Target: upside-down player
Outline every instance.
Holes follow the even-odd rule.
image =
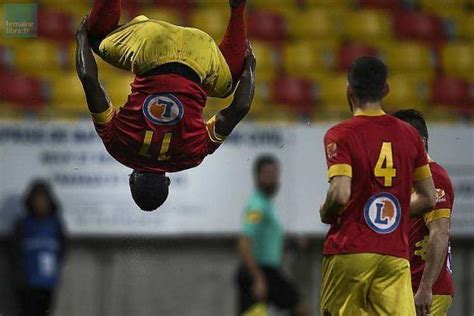
[[[410,214],[420,215],[435,206],[436,194],[425,149],[421,138],[412,126],[382,112],[382,100],[389,92],[386,66],[376,58],[362,57],[352,63],[348,76],[347,97],[354,117],[331,128],[325,136],[324,141],[328,165],[329,190],[320,211],[321,221],[331,225],[324,244],[323,272],[321,289],[320,314],[326,315],[416,315],[410,279],[409,252],[408,238]]]
[[[255,58],[246,38],[244,19],[245,0],[230,0],[231,12],[229,24],[223,42],[218,46],[209,35],[197,29],[181,27],[140,16],[122,26],[118,26],[120,15],[120,0],[95,0],[93,8],[88,18],[81,24],[77,36],[77,50],[76,61],[78,74],[84,88],[88,105],[97,131],[109,153],[118,161],[134,170],[130,178],[130,187],[133,199],[141,209],[150,211],[159,207],[168,197],[169,179],[165,174],[198,166],[206,156],[213,153],[249,111],[254,91]],[[119,111],[115,111],[98,80],[98,71],[91,49],[95,51],[107,62],[118,67],[133,71],[136,75],[128,101]],[[203,120],[202,113],[208,96],[224,97],[230,94],[240,80],[232,104],[218,113],[206,124]]]
[[[412,219],[409,238],[410,248],[410,261],[413,293],[415,293],[415,303],[418,315],[446,316],[452,302],[453,284],[451,273],[451,269],[449,240],[450,218],[454,202],[454,190],[447,171],[437,163],[430,159],[430,166],[437,194],[437,201],[434,209],[422,217]],[[393,115],[416,128],[424,141],[426,149],[428,150],[428,130],[423,116],[414,109],[397,111]]]

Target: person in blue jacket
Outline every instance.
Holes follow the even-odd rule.
[[[45,316],[51,313],[55,291],[59,282],[60,273],[66,247],[66,241],[63,224],[59,215],[59,206],[48,183],[42,180],[36,180],[31,185],[24,198],[26,215],[18,220],[15,226],[13,247],[17,280],[17,287],[19,291],[21,311],[21,316]]]

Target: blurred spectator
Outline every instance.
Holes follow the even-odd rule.
[[[308,315],[307,308],[301,303],[299,294],[292,283],[288,279],[281,270],[284,235],[283,229],[274,207],[272,200],[279,188],[279,161],[270,154],[258,157],[254,166],[254,174],[256,189],[245,208],[241,235],[238,246],[242,262],[237,273],[237,280],[239,296],[239,306],[238,315],[250,316],[259,315],[266,315],[266,305],[271,304],[282,310],[290,311],[290,315]]]
[[[17,282],[16,286],[19,292],[21,316],[42,316],[51,314],[54,296],[58,283],[65,250],[65,240],[64,227],[59,215],[59,206],[55,199],[48,183],[42,180],[36,180],[31,185],[24,199],[26,213],[24,217],[19,219],[15,226],[15,230],[13,238],[14,243],[13,247]]]

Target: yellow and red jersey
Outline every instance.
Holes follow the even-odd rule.
[[[92,114],[96,129],[110,155],[126,166],[135,170],[147,172],[175,172],[194,167],[200,164],[207,155],[213,153],[224,139],[215,133],[215,117],[207,123],[203,121],[202,112],[206,104],[207,94],[197,83],[174,74],[165,74],[142,77],[137,76],[131,85],[132,91],[126,104],[117,112],[111,106],[106,112],[98,114]]]
[[[441,166],[435,162],[430,162],[430,167],[435,185],[437,194],[437,202],[434,209],[421,218],[410,219],[410,232],[409,236],[410,250],[410,260],[412,283],[413,291],[416,292],[419,286],[425,265],[426,248],[428,243],[429,233],[428,225],[431,221],[442,218],[450,218],[454,202],[454,190],[447,171]],[[450,250],[450,246],[448,246],[444,267],[440,272],[439,276],[432,289],[434,295],[453,295],[453,285],[451,273]]]
[[[328,177],[341,176],[348,176],[352,178],[351,187],[351,198],[343,212],[332,223],[324,244],[324,255],[351,253],[375,253],[409,259],[408,237],[410,221],[409,206],[413,182],[431,177],[426,151],[422,140],[416,130],[408,124],[379,110],[372,113],[360,112],[354,117],[335,126],[328,131],[324,138],[328,167]]]

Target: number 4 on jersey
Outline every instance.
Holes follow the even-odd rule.
[[[392,186],[393,178],[396,177],[397,172],[393,165],[392,142],[383,142],[382,146],[378,160],[374,169],[374,173],[376,177],[384,177],[384,187],[388,187]]]

